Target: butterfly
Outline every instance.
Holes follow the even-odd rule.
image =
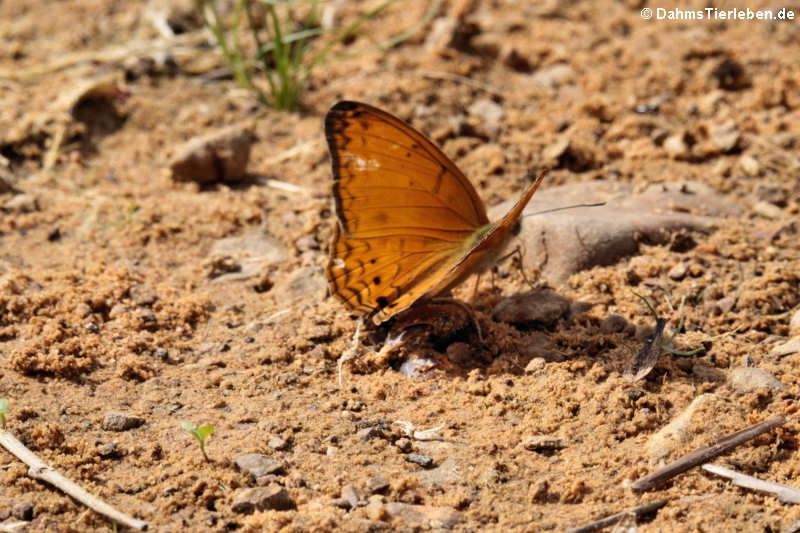
[[[421,299],[434,297],[457,285],[471,275],[491,267],[509,242],[523,210],[542,181],[542,175],[532,183],[512,209],[500,220],[493,223],[488,220],[484,205],[471,183],[450,159],[420,132],[391,114],[364,103],[340,100],[325,115],[324,126],[332,163],[333,193],[337,223],[334,229],[326,275],[331,293],[349,309],[369,316],[377,326]]]

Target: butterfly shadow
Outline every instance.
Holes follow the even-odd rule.
[[[368,338],[376,349],[372,355],[377,359],[363,363],[390,367],[410,378],[423,379],[439,372],[465,377],[477,369],[488,374],[516,376],[546,372],[547,363],[573,362],[572,370],[583,374],[601,369],[605,373],[629,374],[635,363],[637,349],[646,345],[656,324],[647,323],[635,326],[617,314],[602,318],[590,313],[593,304],[569,299],[550,289],[538,288],[502,298],[494,292],[479,294],[471,315],[464,310],[465,302],[455,304],[445,301],[422,301],[373,330]],[[644,380],[658,387],[667,375],[677,375],[685,361],[663,358]],[[479,325],[482,335],[478,335],[474,319]]]

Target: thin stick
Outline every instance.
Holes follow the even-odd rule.
[[[590,533],[616,523],[628,516],[638,517],[655,511],[667,504],[668,500],[663,499],[639,505],[630,509],[601,519],[579,527],[568,530],[567,533]]]
[[[763,480],[717,465],[711,463],[702,465],[702,469],[715,474],[730,479],[734,485],[744,488],[768,492],[776,495],[781,503],[787,503],[800,504],[800,489],[777,483]]]
[[[146,531],[148,527],[147,522],[136,519],[115,509],[86,491],[45,463],[27,448],[8,431],[0,430],[0,444],[19,459],[29,466],[28,475],[33,478],[49,483],[95,511],[122,525],[141,531]]]
[[[644,491],[655,487],[677,475],[729,451],[743,443],[761,434],[771,430],[784,424],[787,420],[782,416],[777,416],[760,423],[753,425],[723,438],[715,445],[699,449],[689,453],[658,470],[639,479],[632,483],[631,488],[636,491]]]

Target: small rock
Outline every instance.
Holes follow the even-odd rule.
[[[319,250],[320,248],[319,242],[317,240],[316,235],[312,234],[308,234],[297,239],[294,243],[298,251],[302,252],[314,250]]]
[[[330,457],[336,455],[338,451],[338,447],[334,446],[328,446],[326,449],[326,453],[325,451],[326,456]]]
[[[468,110],[473,128],[477,129],[481,133],[488,138],[494,138],[499,133],[504,115],[504,111],[501,105],[489,99],[481,99],[469,106]]]
[[[238,125],[234,125],[191,140],[180,148],[171,159],[169,164],[173,179],[177,181],[192,181],[203,184],[218,181],[239,181],[244,177],[250,154],[250,150],[254,139],[252,132],[249,128]]]
[[[356,435],[360,440],[364,441],[368,441],[374,438],[384,438],[384,433],[380,428],[376,426],[372,426],[359,430]]]
[[[282,511],[295,509],[296,505],[284,488],[276,484],[266,487],[246,488],[238,491],[234,497],[231,508],[235,512],[241,514],[251,514],[256,511],[266,511],[271,510]]]
[[[676,159],[685,158],[688,154],[688,148],[684,140],[684,133],[669,136],[664,141],[662,145],[667,154]]]
[[[13,505],[11,515],[20,520],[31,521],[34,515],[34,507],[32,503],[28,502],[23,502]]]
[[[533,357],[526,366],[524,372],[527,374],[531,374],[536,373],[544,369],[546,365],[546,360],[541,357]]]
[[[726,376],[724,372],[716,368],[699,364],[695,364],[691,367],[691,371],[694,376],[700,380],[708,382],[723,382],[726,380]]]
[[[269,440],[267,444],[269,448],[280,451],[286,449],[288,445],[287,441],[277,436],[272,436]]]
[[[760,168],[758,161],[753,157],[748,155],[740,156],[739,165],[742,170],[749,176],[754,177],[759,174]]]
[[[600,326],[600,331],[603,333],[616,333],[624,331],[628,325],[628,321],[620,315],[611,313],[602,322]]]
[[[789,334],[792,336],[800,336],[800,309],[793,314],[793,315],[790,321],[789,326]]]
[[[728,382],[733,389],[740,393],[761,392],[772,394],[776,394],[787,388],[770,373],[762,369],[750,367],[737,367],[729,371],[728,376]]]
[[[534,323],[553,324],[569,312],[569,301],[565,298],[552,291],[546,290],[535,290],[524,294],[513,296],[500,301],[493,310],[493,315],[496,320],[516,325],[526,325]]]
[[[428,468],[433,466],[434,462],[433,458],[429,456],[415,453],[409,453],[405,458],[406,461],[416,464],[424,468]]]
[[[464,518],[462,514],[456,510],[450,507],[439,507],[423,505],[414,505],[396,502],[391,502],[384,505],[385,510],[391,517],[401,519],[409,525],[421,525],[425,527],[449,529],[462,522]]]
[[[434,487],[441,488],[456,484],[463,481],[462,468],[459,462],[451,457],[446,459],[436,467],[414,473],[422,485],[429,488]]]
[[[780,358],[797,353],[800,353],[800,336],[796,336],[785,343],[773,347],[769,353],[770,356]]]
[[[685,262],[681,262],[672,267],[667,274],[669,278],[673,280],[678,281],[682,280],[686,275],[688,271],[688,266]]]
[[[784,207],[787,205],[789,197],[787,190],[779,184],[771,182],[766,183],[759,183],[756,187],[754,193],[757,199],[780,207]]]
[[[8,199],[3,205],[3,209],[8,212],[15,213],[31,213],[39,210],[38,201],[36,197],[30,194],[17,194]]]
[[[350,503],[345,499],[340,497],[341,498],[335,498],[331,501],[331,505],[335,506],[335,507],[347,510],[351,509]]]
[[[102,457],[112,457],[117,455],[118,447],[115,442],[111,442],[98,446],[97,450],[99,455]]]
[[[698,182],[677,182],[651,185],[638,192],[631,184],[610,181],[582,182],[578,188],[568,185],[538,191],[524,211],[525,215],[556,207],[602,201],[606,202],[605,206],[568,209],[542,216],[524,216],[521,220],[521,231],[518,238],[524,250],[522,267],[526,270],[539,270],[542,279],[555,286],[565,282],[572,273],[598,265],[610,265],[625,257],[638,253],[642,240],[652,243],[667,244],[670,235],[682,229],[691,232],[710,233],[714,229],[711,224],[712,217],[741,216],[742,208],[706,185]],[[512,199],[489,209],[489,219],[501,218],[516,201]]]
[[[720,299],[716,301],[714,305],[715,311],[719,314],[724,314],[730,312],[736,304],[736,298],[733,296],[728,296]]]
[[[709,138],[712,144],[716,146],[721,153],[727,153],[736,148],[740,138],[740,133],[735,121],[730,120],[723,123],[716,123],[711,125],[708,130]]]
[[[389,481],[378,477],[368,479],[366,486],[367,490],[372,494],[382,493],[388,489],[390,485]]]
[[[695,434],[704,434],[703,429],[713,416],[721,416],[723,411],[728,410],[732,408],[729,403],[721,401],[716,395],[709,393],[698,395],[686,408],[686,409],[660,430],[649,438],[646,446],[648,454],[651,458],[659,460],[665,458],[688,443]]]
[[[124,431],[139,427],[144,424],[145,420],[141,417],[129,415],[122,413],[109,413],[104,418],[102,425],[102,429],[109,431]]]
[[[555,89],[559,87],[573,82],[575,78],[575,72],[570,65],[561,63],[556,64],[540,68],[531,76],[531,81],[538,87]]]
[[[239,469],[248,472],[255,478],[257,478],[272,474],[284,473],[284,464],[264,455],[256,453],[251,453],[240,456],[235,459],[235,463]]]
[[[409,453],[412,449],[412,443],[410,439],[406,438],[400,438],[393,444],[403,453]]]
[[[768,202],[762,201],[757,201],[753,206],[753,211],[758,214],[768,219],[775,220],[780,219],[784,217],[784,213],[779,207],[774,204]]]
[[[555,437],[544,435],[527,436],[521,443],[524,448],[531,451],[549,451],[562,449],[566,447],[562,439]]]
[[[383,503],[379,501],[372,501],[367,504],[365,511],[369,519],[379,521],[383,521],[389,517],[388,513]]]
[[[341,494],[341,498],[345,500],[348,504],[350,508],[355,508],[359,506],[359,503],[363,501],[364,499],[362,491],[358,488],[352,485],[347,485],[342,488]]]

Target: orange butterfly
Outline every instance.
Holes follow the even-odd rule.
[[[543,175],[536,179],[513,208],[499,222],[489,222],[483,204],[472,185],[454,163],[423,135],[396,117],[364,103],[340,101],[325,116],[325,131],[331,156],[334,183],[333,190],[338,221],[334,231],[326,274],[331,291],[347,308],[369,315],[377,326],[424,297],[431,298],[457,285],[471,275],[492,266],[513,235],[513,229],[526,205],[542,181]]]

